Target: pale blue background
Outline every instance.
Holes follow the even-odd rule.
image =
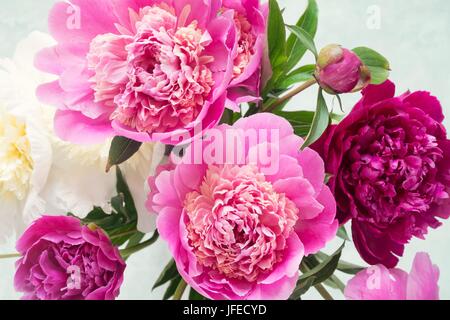
[[[389,58],[393,70],[391,78],[398,84],[399,91],[424,89],[429,90],[441,100],[447,117],[446,126],[450,129],[450,69],[449,62],[450,42],[450,1],[443,0],[318,0],[321,11],[317,42],[318,48],[330,43],[339,43],[350,48],[363,45],[371,47],[381,52]],[[19,40],[33,30],[46,31],[46,15],[54,0],[0,0],[0,56],[10,56]],[[159,299],[162,295],[162,289],[151,293],[151,288],[162,267],[170,258],[164,244],[160,242],[153,247],[130,258],[120,299]],[[450,299],[450,255],[448,250],[450,242],[450,222],[446,222],[440,229],[431,231],[427,241],[415,240],[407,247],[406,253],[399,266],[409,271],[414,254],[419,251],[429,251],[434,263],[439,265],[441,272],[441,298]],[[18,297],[12,288],[13,261],[0,260],[0,299],[14,299]],[[281,6],[286,7],[285,15],[288,23],[295,23],[307,0],[279,0]],[[297,98],[289,107],[294,108],[310,109],[315,100],[315,93],[313,89]],[[380,12],[380,29],[368,29],[369,9],[376,5]],[[354,262],[361,263],[352,245],[348,244],[343,257]],[[347,111],[358,98],[358,94],[345,97],[344,101]],[[0,252],[5,253],[13,247],[0,247]],[[319,298],[313,290],[307,298]],[[330,252],[339,243],[333,243],[329,248]],[[343,298],[338,292],[332,291],[336,297]]]

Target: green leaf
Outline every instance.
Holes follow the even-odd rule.
[[[345,286],[339,278],[333,274],[327,279],[323,282],[326,285],[332,288],[337,289],[343,291],[345,288]],[[321,262],[316,255],[311,255],[309,256],[304,258],[303,263],[310,269],[312,269],[318,266]]]
[[[159,234],[157,230],[156,230],[151,238],[134,246],[130,247],[128,247],[119,251],[124,259],[128,259],[131,255],[140,251],[154,244],[159,238]]]
[[[268,27],[267,31],[268,35],[268,46],[270,63],[272,68],[272,76],[263,91],[263,97],[265,97],[272,89],[280,77],[284,75],[284,66],[287,59],[286,54],[286,31],[282,12],[276,0],[269,0],[269,10]]]
[[[315,36],[317,31],[318,21],[318,16],[319,12],[317,2],[314,0],[308,0],[308,5],[305,11],[301,17],[295,25],[299,27],[306,31],[313,39]],[[302,58],[306,52],[307,48],[303,44],[296,36],[295,34],[291,34],[288,39],[287,44],[287,51],[289,55],[286,65],[286,70],[290,70],[295,67]]]
[[[338,265],[337,269],[342,272],[351,275],[355,275],[360,272],[366,269],[360,266],[343,261],[340,261]]]
[[[167,300],[171,298],[175,293],[178,286],[182,279],[181,276],[177,276],[177,277],[170,281],[170,283],[163,296],[163,300]]]
[[[119,165],[131,158],[141,147],[142,143],[132,140],[128,138],[118,136],[118,137],[113,138],[110,149],[108,161],[106,170],[108,171],[114,166]]]
[[[300,276],[299,281],[304,281],[308,278],[315,277],[313,284],[314,285],[320,284],[332,276],[337,268],[345,242],[334,254],[328,257],[318,265],[312,269],[306,272]],[[302,264],[304,263],[306,262],[302,262]]]
[[[342,114],[338,114],[333,112],[331,114],[330,112],[330,117],[333,123],[337,124],[341,122],[345,117],[346,116]]]
[[[125,212],[124,211],[125,216],[128,220],[128,222],[137,221],[138,216],[137,211],[134,200],[132,194],[124,177],[119,167],[116,167],[116,187],[118,194],[123,196]]]
[[[180,276],[179,275],[176,265],[175,261],[172,259],[166,266],[158,278],[154,285],[152,289],[153,290],[176,278]]]
[[[277,66],[277,63],[274,64],[273,62],[277,62],[281,57],[285,55],[285,45],[286,33],[283,16],[277,1],[275,0],[270,0],[269,3],[268,36],[269,52],[270,61],[272,62],[272,67]]]
[[[337,276],[333,275],[330,278],[325,281],[324,282],[325,285],[332,288],[340,290],[343,294],[344,293],[345,287],[345,285]]]
[[[300,27],[291,25],[287,25],[287,27],[298,39],[302,44],[304,46],[310,51],[313,53],[317,60],[318,54],[318,52],[314,42],[314,39],[307,31]]]
[[[365,268],[348,262],[341,260],[340,260],[338,264],[337,270],[350,275],[354,275],[361,271],[365,269]],[[325,260],[329,258],[329,256],[322,252],[318,252],[315,256],[321,260]]]
[[[380,84],[384,82],[388,79],[390,71],[390,66],[388,60],[383,56],[377,52],[372,49],[365,47],[359,47],[352,50],[358,55],[358,56],[366,67],[370,70],[371,76],[371,84]]]
[[[343,103],[341,98],[340,95],[336,95],[336,97],[338,101],[340,108],[341,112],[344,113],[345,113],[343,106]]]
[[[302,280],[298,282],[294,291],[290,297],[289,300],[299,300],[303,294],[304,295],[313,285],[316,280],[317,279],[313,276],[306,279]]]
[[[85,218],[81,220],[83,224],[95,224],[106,232],[109,236],[113,244],[117,246],[121,246],[132,239],[136,241],[141,233],[137,231],[137,212],[133,198],[126,181],[119,167],[116,167],[116,187],[117,195],[111,199],[111,206],[113,210],[111,213],[104,212],[101,208],[95,207]]]
[[[314,117],[312,125],[309,133],[302,148],[303,149],[309,146],[319,139],[326,130],[330,122],[330,118],[328,108],[326,102],[324,98],[322,89],[320,87],[319,91],[316,111]]]
[[[286,76],[284,79],[280,80],[278,85],[276,86],[280,89],[283,89],[288,88],[294,85],[295,84],[308,81],[312,79],[315,71],[315,65],[305,65],[295,70]]]
[[[294,129],[295,134],[304,138],[310,131],[314,116],[314,112],[308,111],[298,111],[292,112],[278,111],[274,111],[274,114],[284,118],[290,122]]]
[[[293,112],[287,111],[275,111],[274,114],[284,118],[290,122],[296,124],[310,124],[313,122],[314,116],[314,112],[310,111],[291,111]]]
[[[144,239],[145,235],[145,234],[140,232],[136,232],[133,236],[130,237],[126,247],[128,249],[133,247],[137,245]]]
[[[195,300],[193,301],[204,300],[208,300],[200,294],[194,289],[192,288],[190,288],[189,296],[189,300]]]
[[[338,230],[337,232],[337,236],[342,239],[346,241],[351,241],[345,228],[345,226],[341,226]]]

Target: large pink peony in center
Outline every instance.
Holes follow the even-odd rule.
[[[205,267],[209,267],[231,278],[244,279],[250,282],[257,281],[259,275],[272,269],[283,257],[283,253],[287,245],[286,241],[289,237],[298,219],[298,207],[283,194],[277,193],[271,183],[267,182],[263,174],[259,173],[256,166],[213,166],[208,167],[205,178],[198,191],[193,191],[186,196],[185,205],[187,216],[187,228],[189,242],[199,263]]]
[[[227,99],[236,101],[246,92],[226,91],[231,86],[244,86],[257,88],[246,82],[259,78],[263,36],[259,36],[265,25],[264,15],[258,13],[258,1],[250,1],[223,3],[219,0],[141,0],[100,0],[96,1],[74,0],[56,4],[50,14],[49,29],[58,44],[41,52],[36,59],[37,68],[58,75],[59,79],[38,88],[38,95],[42,101],[58,107],[55,122],[55,130],[61,138],[77,143],[96,142],[110,136],[119,135],[143,142],[154,141],[176,144],[180,135],[193,136],[195,128],[207,129],[216,125],[223,113]],[[262,23],[258,34],[251,25],[251,21],[258,21]]]
[[[299,266],[303,257],[318,252],[335,236],[338,224],[335,218],[337,204],[325,183],[324,163],[315,151],[308,148],[300,152],[303,140],[295,134],[289,122],[272,114],[260,114],[247,118],[241,119],[231,127],[226,125],[207,131],[202,141],[195,141],[185,152],[181,159],[172,159],[174,163],[160,167],[156,176],[149,179],[151,192],[147,205],[152,212],[158,212],[157,226],[162,238],[167,241],[180,273],[189,285],[206,297],[213,299],[287,299],[293,291],[298,280]],[[270,161],[261,155],[271,154]]]

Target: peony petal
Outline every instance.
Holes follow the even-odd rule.
[[[317,199],[322,205],[324,209],[318,216],[313,219],[309,220],[301,218],[297,223],[295,230],[303,244],[305,249],[305,255],[315,254],[336,236],[337,230],[339,225],[337,220],[335,220],[336,210],[336,202],[331,192],[328,187],[324,187]]]
[[[389,270],[382,265],[376,265],[362,271],[349,281],[344,292],[345,297],[350,300],[405,300],[406,296],[406,284],[408,276],[406,272],[399,270]]]
[[[61,139],[81,144],[93,144],[103,142],[114,135],[113,131],[109,122],[103,119],[90,119],[86,117],[79,112],[69,111],[58,111],[55,116],[55,131]]]
[[[428,254],[424,253],[418,253],[415,257],[412,268],[407,281],[407,300],[439,300],[439,288],[438,284],[439,276],[439,270],[437,266],[432,264],[431,260]]]

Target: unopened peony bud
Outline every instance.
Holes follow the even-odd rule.
[[[317,61],[316,72],[316,77],[319,83],[324,90],[332,94],[337,94],[353,92],[363,89],[370,82],[370,73],[368,69],[361,61],[355,53],[336,44],[332,44],[325,47],[321,50]]]

